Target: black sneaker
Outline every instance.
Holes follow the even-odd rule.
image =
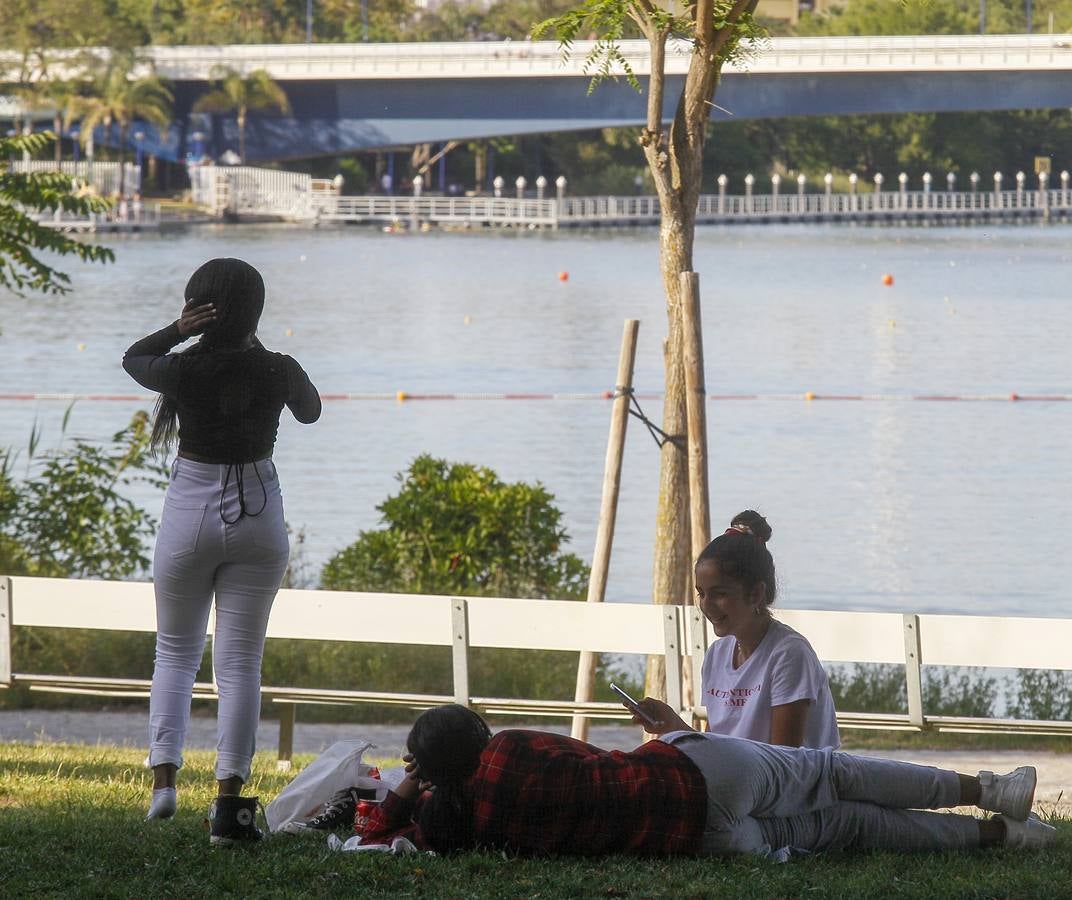
[[[357,803],[361,800],[374,800],[377,792],[373,789],[351,787],[337,792],[331,799],[324,804],[322,812],[304,824],[305,828],[316,830],[332,830],[340,828],[345,828],[349,829],[353,827]]]
[[[245,797],[234,795],[221,795],[214,800],[209,811],[210,845],[226,845],[238,843],[262,840],[263,834],[256,824],[255,819],[258,802],[258,797]]]

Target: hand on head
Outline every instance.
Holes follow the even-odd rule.
[[[216,312],[214,304],[210,302],[202,304],[195,299],[190,299],[185,305],[177,323],[180,334],[184,337],[190,337],[203,332],[216,321]]]

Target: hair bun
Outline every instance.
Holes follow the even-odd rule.
[[[744,510],[732,518],[730,525],[731,529],[738,526],[746,529],[764,544],[768,542],[772,536],[772,530],[766,519],[759,513],[753,510]]]

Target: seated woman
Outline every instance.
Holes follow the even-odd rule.
[[[364,839],[373,844],[403,830],[417,846],[443,852],[485,848],[525,855],[629,853],[647,855],[771,854],[772,848],[934,850],[998,846],[1041,848],[1052,842],[1056,830],[1030,813],[1037,778],[1033,767],[1022,767],[1005,776],[982,771],[978,776],[827,750],[779,747],[743,739],[690,731],[667,734],[630,752],[606,751],[559,734],[507,729],[492,737],[484,720],[465,707],[447,704],[420,714],[408,736],[407,776],[373,813]],[[1000,814],[990,819],[922,811],[970,804]]]
[[[840,742],[833,700],[825,672],[807,638],[772,617],[771,610],[777,591],[773,558],[766,546],[773,532],[763,515],[749,509],[736,515],[725,533],[712,540],[695,563],[696,602],[720,639],[710,645],[703,661],[701,684],[710,732],[781,745],[838,749]],[[691,729],[667,703],[647,697],[638,704],[647,721],[635,716],[633,720],[655,735]]]

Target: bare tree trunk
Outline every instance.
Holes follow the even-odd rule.
[[[55,133],[54,163],[55,161],[57,172],[60,168],[62,159],[62,117],[58,112],[54,117],[53,122]]]
[[[661,453],[660,484],[653,558],[653,603],[684,604],[691,602],[691,532],[687,443],[687,396],[684,365],[684,331],[681,309],[681,273],[693,271],[692,254],[706,131],[725,47],[735,37],[735,27],[741,16],[754,10],[758,0],[736,0],[724,17],[728,24],[715,31],[713,0],[697,0],[695,24],[696,46],[668,136],[661,117],[665,90],[665,61],[668,32],[658,30],[649,16],[634,17],[650,43],[651,61],[646,125],[639,136],[661,204],[660,261],[667,304],[668,332],[664,347],[665,390],[662,429],[669,438]],[[665,663],[661,657],[651,657],[648,665],[645,687],[648,696],[665,697]]]
[[[667,302],[668,333],[664,345],[664,362],[665,384],[662,429],[669,438],[662,448],[653,563],[653,603],[678,604],[687,602],[690,586],[691,536],[688,500],[689,493],[686,445],[687,417],[681,314],[680,272],[691,271],[692,217],[683,216],[671,199],[669,210],[665,205],[660,232],[660,259]],[[649,661],[644,690],[648,696],[665,697],[665,664],[662,657],[651,657]]]

